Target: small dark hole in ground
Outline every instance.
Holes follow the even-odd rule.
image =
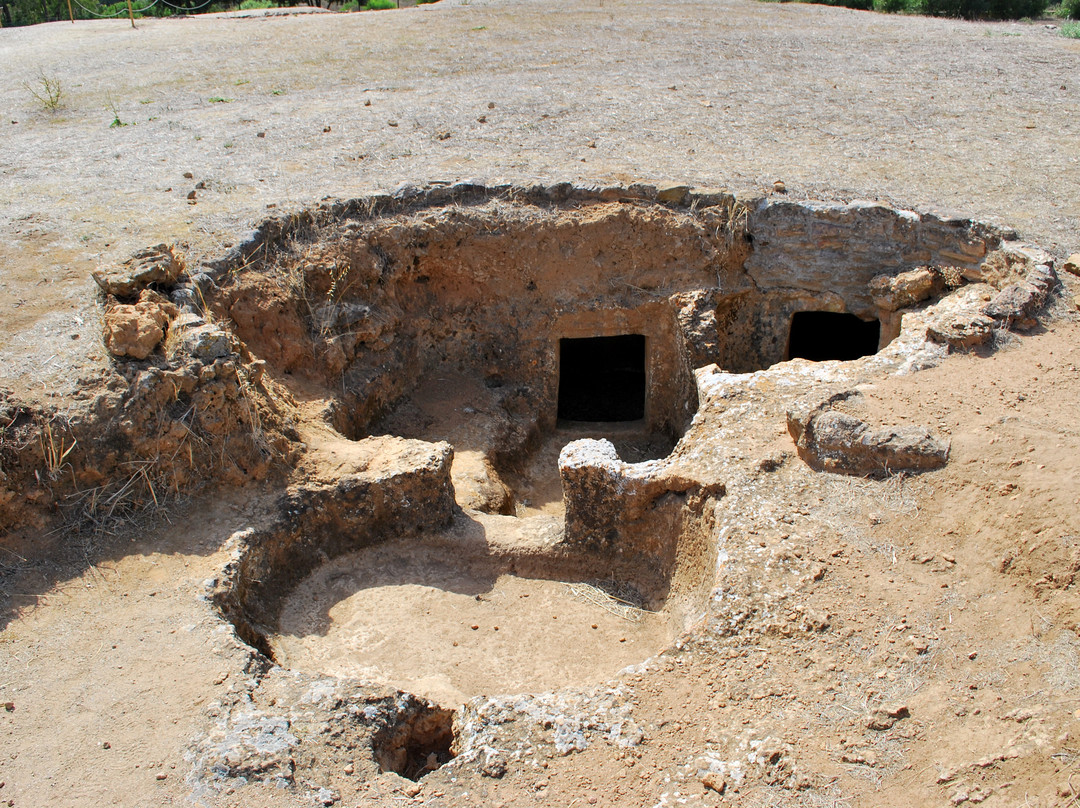
[[[558,419],[573,421],[605,422],[636,421],[645,417],[646,378],[645,365],[645,337],[641,335],[622,335],[608,337],[566,338],[560,339],[560,368],[558,410]]]
[[[878,320],[865,321],[849,313],[814,311],[803,311],[793,314],[789,337],[787,357],[791,359],[800,358],[815,361],[837,360],[848,361],[877,353],[880,339],[880,324]]]
[[[394,726],[385,729],[376,735],[373,743],[375,760],[383,772],[392,771],[405,778],[416,781],[450,761],[455,755],[452,749],[454,740],[453,723],[454,711],[436,707],[418,708]]]

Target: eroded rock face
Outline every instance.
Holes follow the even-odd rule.
[[[856,202],[848,205],[772,201],[758,206],[752,213],[749,224],[756,248],[745,264],[760,288],[795,287],[818,293],[830,291],[840,294],[851,312],[862,317],[876,314],[869,283],[875,275],[905,273],[914,265],[956,266],[962,270],[977,267],[999,240],[987,227],[966,220],[944,219],[933,215],[897,210],[872,202]]]
[[[387,757],[402,756],[399,739],[409,740],[413,727],[436,711],[434,705],[416,697],[366,682],[315,677],[255,662],[251,666],[259,676],[253,699],[230,698],[223,704],[210,731],[190,747],[194,780],[211,793],[225,791],[251,781],[283,789],[303,784],[310,788],[310,805],[331,805],[337,803],[341,793],[313,783],[329,783],[344,770],[364,781],[373,781],[381,775],[406,785],[414,785],[392,773]]]
[[[138,458],[186,457],[185,469],[161,468],[175,489],[202,478],[237,480],[262,476],[290,442],[292,410],[285,387],[294,373],[325,396],[334,428],[349,438],[362,438],[427,375],[461,367],[502,391],[508,421],[549,429],[556,422],[560,339],[637,334],[647,339],[647,418],[650,429],[676,436],[687,430],[697,408],[692,371],[709,363],[737,373],[756,371],[785,360],[793,314],[803,311],[847,312],[882,322],[882,347],[902,333],[901,319],[919,321],[922,334],[910,337],[908,370],[918,369],[922,347],[971,349],[1001,327],[1028,328],[1055,281],[1048,256],[987,225],[861,203],[843,205],[734,197],[721,191],[670,186],[603,187],[562,183],[524,188],[461,183],[324,203],[297,214],[268,218],[224,255],[183,271],[183,261],[164,243],[140,252],[119,267],[94,274],[103,291],[118,298],[106,315],[106,343],[116,362],[109,392],[92,398],[71,422],[80,447],[67,458],[81,484],[98,485],[109,471]],[[18,521],[17,507],[38,507],[70,493],[40,484],[42,463],[23,452],[2,463],[9,495],[0,496],[0,524]],[[478,463],[476,507],[509,511],[506,493]],[[123,434],[119,447],[88,451],[107,434]],[[34,430],[53,416],[38,411]],[[171,304],[146,289],[169,293]],[[691,496],[674,488],[666,497]]]
[[[875,276],[870,282],[869,287],[875,305],[886,311],[893,312],[899,309],[914,305],[944,290],[946,286],[943,274],[931,267],[924,266],[892,276],[884,275]]]
[[[799,454],[809,465],[820,470],[863,476],[881,476],[900,471],[925,471],[945,466],[949,455],[949,443],[937,437],[924,427],[914,426],[899,427],[889,426],[874,428],[860,418],[833,408],[859,396],[856,391],[846,390],[825,395],[815,394],[798,401],[787,413],[788,430],[795,442]]]
[[[149,289],[143,289],[137,303],[131,305],[115,303],[106,310],[104,317],[104,341],[107,349],[114,357],[129,357],[135,359],[146,359],[164,339],[169,323],[179,312],[178,307],[159,294]]]
[[[184,268],[183,262],[174,252],[172,246],[165,244],[160,244],[137,252],[120,266],[94,272],[92,276],[105,293],[122,298],[132,297],[151,284],[171,285],[176,282]]]
[[[988,316],[1003,323],[1008,327],[1023,330],[1031,329],[1036,323],[1036,314],[1045,304],[1051,291],[1057,283],[1057,277],[1050,264],[1038,264],[1030,270],[1022,282],[1011,284],[1000,291],[986,307],[985,312]]]

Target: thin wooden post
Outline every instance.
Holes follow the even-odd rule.
[[[74,19],[72,4],[71,0],[67,0],[69,11],[69,15],[72,23],[74,24],[75,20]]]
[[[129,18],[133,29],[136,28],[133,13],[131,0],[127,0],[127,5],[129,13]]]

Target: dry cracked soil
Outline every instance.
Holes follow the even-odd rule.
[[[235,552],[228,537],[268,520],[285,485],[283,471],[228,479],[83,527],[54,514],[12,526],[0,541],[0,803],[11,806],[598,805],[870,806],[903,805],[1074,806],[1080,798],[1080,314],[1080,279],[1059,267],[1080,248],[1080,41],[1060,37],[1052,22],[963,22],[736,0],[706,2],[447,0],[432,6],[365,14],[217,15],[187,19],[58,23],[0,33],[0,386],[8,398],[57,414],[98,393],[116,374],[101,339],[102,306],[90,274],[154,243],[173,243],[192,267],[228,252],[263,217],[410,183],[676,183],[767,196],[845,202],[863,198],[917,211],[946,210],[1015,230],[1057,258],[1061,286],[1034,329],[996,334],[991,348],[956,352],[920,373],[863,377],[860,415],[872,423],[928,425],[951,442],[949,464],[936,471],[871,480],[811,470],[796,454],[784,416],[793,391],[766,375],[716,440],[729,474],[715,533],[718,584],[697,620],[665,624],[645,602],[608,601],[563,578],[521,575],[487,558],[454,567],[445,534],[426,536],[431,553],[391,541],[328,561],[291,592],[273,638],[276,666],[236,637],[207,595]],[[341,716],[368,696],[342,695],[341,673],[405,689],[462,711],[457,731],[473,745],[451,765],[379,773],[370,740],[342,729]],[[520,469],[518,514],[460,512],[448,533],[506,543],[543,541],[560,516],[552,443],[533,450],[550,470]],[[300,475],[332,472],[336,438],[313,416],[301,430],[307,460],[291,461]],[[28,90],[45,75],[63,82],[60,108],[43,110]],[[48,475],[64,471],[67,446],[37,439]],[[317,399],[295,378],[292,403],[302,416]],[[640,434],[641,458],[656,456],[655,436]],[[359,660],[349,643],[376,649]]]

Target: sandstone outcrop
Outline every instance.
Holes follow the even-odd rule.
[[[1032,328],[1036,323],[1036,314],[1045,304],[1052,290],[1057,283],[1057,277],[1050,264],[1038,264],[1030,270],[1022,282],[1011,284],[1000,291],[985,308],[985,314],[1003,323],[1006,327],[1024,330]]]
[[[172,246],[165,244],[160,244],[137,252],[120,266],[92,273],[92,277],[106,294],[122,298],[132,297],[151,284],[170,285],[176,282],[184,268],[184,263],[174,252]]]
[[[949,455],[949,443],[933,435],[925,426],[888,426],[873,428],[865,421],[851,414],[833,408],[859,396],[856,391],[845,390],[823,396],[817,394],[805,397],[794,404],[787,414],[788,429],[803,460],[819,470],[863,476],[881,476],[900,471],[925,471],[945,466]]]

